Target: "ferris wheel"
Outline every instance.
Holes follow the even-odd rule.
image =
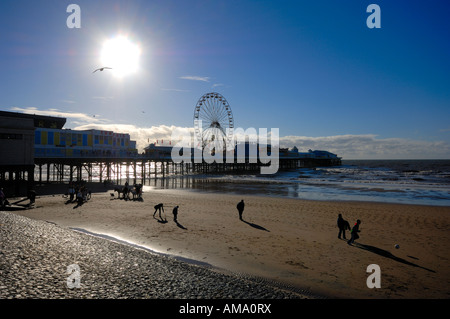
[[[198,101],[194,113],[194,128],[197,140],[202,143],[202,148],[209,143],[214,142],[216,146],[222,147],[231,146],[234,132],[234,122],[231,108],[227,101],[221,94],[215,92],[204,94]]]

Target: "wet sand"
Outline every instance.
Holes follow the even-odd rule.
[[[118,199],[112,189],[97,185],[91,199],[78,208],[55,190],[47,190],[56,195],[44,195],[43,190],[38,190],[35,209],[14,211],[15,213],[32,218],[52,222],[64,227],[80,229],[99,234],[115,237],[166,254],[170,254],[206,263],[228,271],[259,276],[303,289],[331,298],[450,298],[450,207],[408,205],[361,202],[316,201],[249,195],[226,195],[178,190],[151,190],[144,193],[141,201]],[[346,241],[338,239],[337,217],[339,213],[353,225],[357,219],[362,220],[360,237],[352,247]],[[369,275],[366,268],[372,264],[379,264],[381,272],[381,288],[368,288],[366,282]],[[164,203],[166,212],[162,215],[166,222],[153,217],[154,206],[159,203]],[[243,198],[246,204],[242,221],[239,220],[236,205]],[[178,224],[173,221],[172,207],[179,204]],[[399,250],[393,247],[399,243]]]

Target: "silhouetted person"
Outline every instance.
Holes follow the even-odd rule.
[[[74,199],[75,195],[75,189],[72,182],[70,180],[69,185],[69,187],[68,192],[70,197],[70,201],[71,203]]]
[[[161,204],[158,204],[154,206],[155,210],[154,214],[153,215],[154,218],[156,213],[159,209],[159,216],[162,221],[161,213],[161,209],[164,213],[163,203],[159,203]]]
[[[237,208],[239,213],[239,219],[242,220],[242,214],[244,210],[245,204],[244,205],[244,200],[242,200],[237,204]]]
[[[360,232],[359,227],[359,226],[361,222],[359,218],[353,227],[351,231],[351,238],[348,242],[349,245],[351,245],[355,240],[359,238],[358,232]]]
[[[173,214],[174,222],[177,223],[178,223],[177,220],[178,210],[179,206],[178,205],[174,207],[172,212]]]
[[[82,190],[80,190],[82,189],[78,190],[77,195],[77,206],[81,206],[83,203],[84,202],[83,197]]]
[[[341,213],[338,215],[337,225],[339,229],[339,231],[338,238],[341,239],[341,234],[343,235],[343,239],[346,239],[345,232],[345,230],[351,230],[350,226],[348,222],[349,221],[344,220]]]
[[[123,199],[128,199],[129,186],[128,182],[126,182],[124,187],[123,190]]]
[[[34,190],[30,189],[27,196],[30,201],[29,205],[31,206],[32,205],[35,203],[36,193]]]
[[[0,207],[3,208],[7,205],[7,199],[5,194],[2,187],[1,189],[0,187]]]

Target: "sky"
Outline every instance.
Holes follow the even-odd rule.
[[[193,127],[194,109],[199,99],[206,93],[217,92],[224,96],[232,109],[235,128],[279,128],[280,147],[328,150],[346,159],[450,159],[450,5],[449,1],[313,0],[254,0],[123,0],[51,0],[1,0],[0,5],[0,110],[67,117],[66,129],[106,129],[130,134],[141,150],[150,142],[163,139],[167,142],[175,128],[189,129]],[[105,41],[124,36],[139,48],[140,55],[136,72],[119,78],[108,70],[92,72],[102,66],[102,49]],[[380,28],[369,28],[367,7],[374,2],[380,7]],[[70,4],[77,4],[80,9],[79,28],[69,28],[67,22],[73,11],[67,9]]]

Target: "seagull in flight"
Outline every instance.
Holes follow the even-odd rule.
[[[103,68],[99,68],[93,71],[94,74],[96,71],[103,71],[105,69],[113,69],[109,67],[101,67]]]

